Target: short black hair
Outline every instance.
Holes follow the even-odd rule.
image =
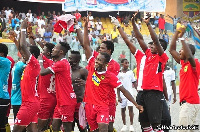
[[[52,49],[53,49],[55,45],[51,43],[46,43],[45,46],[47,47],[48,51],[48,52],[52,53]]]
[[[99,53],[105,57],[105,63],[109,63],[110,59],[110,55],[107,53],[103,52]]]
[[[7,57],[8,51],[8,47],[4,44],[0,43],[0,53],[4,53],[4,57]]]
[[[127,61],[129,61],[125,58],[121,60],[121,63],[125,63],[123,62],[127,60]]]
[[[79,51],[71,51],[71,54],[77,55],[77,58],[80,62],[81,56]]]
[[[159,43],[160,43],[164,51],[166,50],[168,45],[166,41],[163,39],[159,39]]]
[[[68,43],[66,42],[59,42],[60,45],[61,43],[62,49],[64,52],[65,55],[68,51],[69,50],[71,49]]]
[[[112,41],[103,41],[102,44],[103,42],[106,46],[108,50],[111,50],[111,56],[114,50],[114,45]]]
[[[38,57],[40,54],[40,50],[36,45],[32,45],[28,47],[30,47],[30,52],[35,58],[39,58]]]
[[[97,53],[99,51],[100,47],[99,45],[96,49]]]
[[[194,45],[190,44],[188,44],[189,47],[193,55],[195,54],[196,50]]]
[[[147,43],[152,45],[154,43],[152,42],[154,41]]]

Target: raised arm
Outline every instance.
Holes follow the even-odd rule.
[[[78,39],[79,39],[80,44],[84,49],[83,40],[83,34],[81,33],[80,26],[79,27],[78,23],[76,19],[74,19],[76,32],[77,34]]]
[[[192,67],[196,67],[196,63],[195,62],[194,57],[190,49],[188,44],[186,44],[184,38],[182,41],[181,39],[182,46],[184,53],[184,54],[186,58],[190,63]],[[182,37],[185,31],[185,28],[180,28],[179,31],[180,29],[182,34],[180,36]]]
[[[172,55],[176,62],[180,64],[180,56],[178,52],[176,50],[176,41],[178,38],[179,31],[176,31],[172,39],[169,49],[170,54]]]
[[[150,18],[146,19],[145,21],[145,19],[143,20],[146,24],[150,33],[151,37],[153,41],[153,43],[155,46],[157,50],[159,55],[161,55],[165,52],[164,51],[158,40],[157,36],[149,21],[150,21]]]
[[[131,43],[127,36],[122,29],[119,23],[118,19],[114,18],[116,17],[111,17],[111,22],[115,25],[116,25],[119,32],[126,44],[129,48],[132,54],[134,55],[136,51],[136,47],[132,44],[134,43]],[[112,39],[112,36],[111,37]]]
[[[173,19],[173,17],[168,15],[167,16],[172,19]]]
[[[83,43],[83,47],[85,51],[86,59],[88,60],[92,55],[92,51],[93,51],[91,47],[90,48],[90,43],[88,35],[88,20],[89,22],[88,18],[89,17],[85,18],[84,19],[85,23],[84,28],[84,34]]]
[[[39,57],[38,55],[38,58],[41,70],[40,71],[40,75],[43,76],[47,75],[48,74],[53,74],[53,72],[48,68],[45,69],[43,65],[43,59],[41,54]]]
[[[20,52],[23,57],[26,61],[28,60],[31,54],[29,51],[27,47],[26,36],[25,32],[26,32],[27,25],[28,19],[26,18],[21,24],[21,30],[20,45],[21,49]]]
[[[133,30],[137,39],[139,43],[141,48],[142,48],[143,52],[145,52],[148,48],[145,42],[144,41],[142,34],[140,33],[136,25],[135,20],[135,16],[136,16],[138,12],[134,14],[133,13],[132,22]]]

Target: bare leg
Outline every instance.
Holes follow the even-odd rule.
[[[125,108],[121,108],[121,113],[123,124],[126,125],[126,115],[125,110],[126,112],[126,106]]]
[[[37,123],[30,123],[27,127],[27,132],[38,132]]]
[[[72,122],[63,122],[64,131],[67,132],[71,132],[72,130]]]
[[[59,132],[60,130],[61,125],[62,123],[61,119],[53,119],[52,124],[52,128],[54,132]]]
[[[13,132],[22,132],[26,127],[27,126],[14,125],[13,130]]]
[[[99,128],[99,132],[108,132],[108,124],[102,123],[98,123]]]
[[[133,110],[133,106],[128,106],[129,112],[130,121],[130,125],[133,125],[133,121],[134,115]]]

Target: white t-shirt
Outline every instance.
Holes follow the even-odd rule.
[[[170,68],[169,70],[165,70],[163,74],[164,74],[165,84],[166,82],[167,91],[168,95],[171,95],[172,93],[171,81],[175,81],[175,71]]]
[[[4,11],[7,19],[8,17],[9,19],[9,15],[11,12],[11,10],[6,10]]]
[[[96,23],[97,30],[101,30],[102,26],[102,22],[96,22],[95,25]]]
[[[33,22],[33,18],[32,13],[27,13],[26,16],[28,17],[28,21],[31,22]]]
[[[44,28],[39,28],[38,31],[42,38],[44,36],[45,30]]]
[[[17,31],[18,30],[14,30],[17,36],[17,40],[19,37],[19,35],[20,31],[19,30]]]
[[[119,81],[121,81],[123,86],[124,86],[125,89],[131,93],[132,96],[133,94],[133,92],[132,83],[136,81],[136,79],[135,79],[133,71],[130,70],[125,73],[121,72],[120,71],[117,77],[119,78]],[[124,94],[120,92],[120,96],[122,99],[127,98],[123,95]]]
[[[45,25],[45,21],[41,19],[38,19],[37,22],[38,22],[38,26],[41,28],[42,23],[44,25]]]
[[[79,41],[76,41],[76,39],[74,39],[71,44],[71,50],[74,51],[79,51],[79,47],[80,43]]]

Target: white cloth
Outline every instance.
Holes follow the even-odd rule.
[[[6,10],[4,11],[7,19],[9,18],[9,14],[11,13],[11,10]]]
[[[74,39],[71,44],[71,50],[74,51],[79,51],[79,47],[80,43],[79,41],[76,41],[76,39]]]
[[[102,26],[102,22],[97,22],[95,23],[96,25],[97,30],[101,30]]]
[[[44,36],[45,30],[44,28],[39,28],[38,31],[42,38]]]
[[[123,86],[124,86],[125,89],[131,93],[132,96],[133,94],[133,92],[132,83],[136,81],[135,77],[134,76],[133,71],[129,70],[131,71],[127,71],[126,73],[120,72],[119,73],[117,77],[119,78],[119,81],[121,81]],[[122,99],[127,98],[123,95],[124,94],[120,92],[120,96]]]
[[[172,94],[172,90],[171,83],[173,81],[175,81],[175,71],[170,68],[169,70],[165,70],[163,74],[164,74],[164,77],[167,89],[168,96],[170,96]]]
[[[28,17],[28,21],[31,22],[33,22],[33,18],[32,13],[27,13],[26,16]]]

